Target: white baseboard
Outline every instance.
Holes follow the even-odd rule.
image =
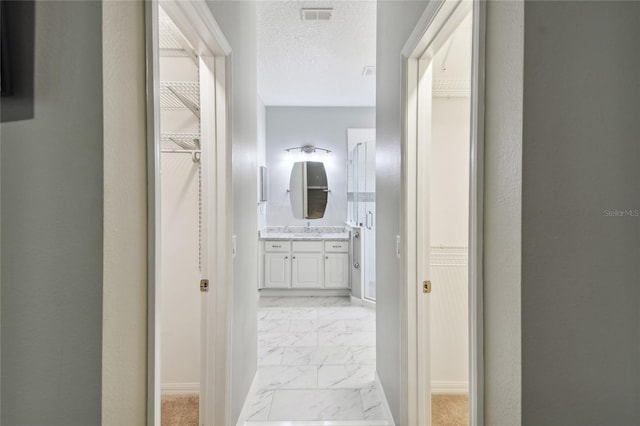
[[[388,422],[389,426],[395,426],[395,424],[386,396],[377,371],[376,371],[375,375],[375,379],[376,387],[379,390],[382,403],[382,407]]]
[[[260,296],[265,297],[320,297],[334,296],[345,297],[350,296],[350,289],[270,289],[264,288],[259,291]]]
[[[372,301],[355,297],[351,295],[350,297],[352,305],[353,304],[354,304],[374,309],[376,308],[376,303]]]
[[[250,413],[251,399],[255,393],[256,389],[258,385],[258,373],[256,372],[244,401],[236,426],[244,426],[248,423],[246,420]]]
[[[432,381],[431,386],[431,394],[469,394],[469,383],[466,381]]]
[[[200,392],[200,383],[161,383],[161,395],[174,395],[197,394]]]
[[[318,421],[276,421],[254,422],[245,422],[243,426],[389,426],[389,423],[385,420],[347,420],[343,421],[329,420],[320,420]]]

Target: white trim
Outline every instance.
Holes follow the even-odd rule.
[[[389,426],[395,426],[395,424],[392,413],[389,406],[379,375],[376,370],[374,379],[376,388],[377,390],[378,388],[380,400],[382,401],[382,408],[385,415],[388,421]]]
[[[486,1],[476,0],[473,5],[472,66],[471,104],[472,111],[471,126],[470,213],[469,232],[469,366],[470,380],[469,387],[470,409],[470,426],[484,426],[484,311],[483,286],[484,196],[484,134],[485,118],[484,114],[485,102],[485,42],[486,20]]]
[[[416,267],[417,279],[414,283],[413,292],[416,314],[416,374],[417,388],[415,406],[418,425],[428,425],[431,421],[431,401],[430,394],[431,375],[430,314],[430,297],[424,295],[421,286],[422,281],[431,277],[430,262],[430,249],[431,245],[430,228],[430,187],[431,151],[432,139],[431,135],[433,63],[430,59],[421,58],[418,62],[418,116],[422,118],[417,121],[417,154],[415,159],[416,169],[416,221],[415,234],[411,234],[416,240]],[[408,289],[412,289],[411,282]]]
[[[484,70],[484,41],[486,24],[484,0],[475,0],[471,2],[456,0],[444,0],[429,3],[403,49],[403,112],[405,123],[402,140],[402,233],[408,238],[402,242],[401,281],[406,284],[402,288],[402,305],[401,352],[402,356],[400,397],[402,410],[400,416],[402,424],[430,424],[430,419],[418,414],[420,387],[425,388],[432,383],[416,383],[415,376],[419,370],[416,357],[412,356],[418,349],[417,337],[420,314],[426,308],[422,302],[418,304],[412,299],[414,284],[418,284],[415,240],[409,237],[417,234],[417,189],[416,185],[418,169],[414,161],[418,140],[418,101],[415,95],[418,89],[418,65],[421,59],[430,59],[440,46],[433,42],[441,32],[445,32],[462,19],[461,12],[471,6],[473,15],[473,61],[471,95],[471,159],[470,182],[469,269],[469,298],[470,426],[484,426],[483,396],[484,377],[483,344],[483,305],[482,264],[483,224]],[[424,354],[417,358],[424,363]]]
[[[245,420],[249,414],[251,409],[251,399],[256,392],[258,385],[258,374],[256,373],[253,378],[249,389],[245,397],[245,400],[237,421],[236,426],[241,426],[247,424]]]
[[[402,153],[401,164],[401,233],[405,238],[398,237],[400,244],[400,282],[404,284],[400,286],[401,313],[400,346],[401,357],[400,374],[401,383],[399,399],[401,408],[399,416],[400,424],[417,424],[416,406],[417,402],[416,365],[416,327],[417,323],[415,307],[412,302],[413,294],[410,290],[410,283],[416,283],[416,257],[415,236],[416,230],[409,225],[416,223],[416,167],[415,163],[417,143],[417,101],[416,97],[417,85],[417,59],[407,58],[403,63],[402,105],[405,122],[403,128],[401,148]]]
[[[358,298],[351,295],[350,297],[352,305],[353,304],[354,304],[369,308],[374,309],[376,308],[376,304],[375,301],[367,300],[369,299]]]
[[[200,162],[202,190],[207,191],[201,194],[202,206],[201,265],[201,279],[210,279],[210,286],[213,287],[215,282],[212,272],[215,268],[211,263],[213,258],[215,262],[217,231],[215,221],[217,213],[215,209],[215,202],[217,195],[215,185],[216,181],[215,176],[216,158],[215,153],[216,137],[215,76],[214,57],[198,56],[198,64],[201,94],[200,99],[200,121],[201,139],[200,148],[202,153]],[[212,418],[216,410],[215,387],[215,367],[217,359],[215,351],[211,349],[215,344],[215,326],[212,331],[209,326],[215,324],[214,311],[210,306],[212,295],[216,288],[210,288],[209,293],[201,293],[200,343],[201,347],[200,366],[200,379],[203,384],[199,402],[199,419]],[[214,402],[208,404],[209,399]]]
[[[161,411],[160,368],[160,285],[156,285],[160,278],[160,225],[159,215],[161,202],[160,195],[157,190],[160,186],[159,164],[160,160],[160,124],[159,97],[160,93],[159,80],[159,65],[157,52],[159,44],[158,27],[158,3],[153,1],[145,1],[146,65],[147,97],[146,101],[147,117],[147,241],[148,248],[147,255],[147,308],[148,312],[147,323],[147,412],[146,421],[147,426],[154,426],[159,424]]]
[[[264,288],[259,290],[259,296],[262,297],[349,297],[350,293],[349,289],[282,289]]]
[[[403,58],[413,58],[416,51],[423,52],[426,46],[426,42],[423,41],[427,30],[434,18],[445,3],[443,0],[438,0],[436,1],[432,1],[428,3],[414,29],[402,49],[401,54]]]
[[[176,395],[199,394],[200,392],[200,383],[161,383],[161,392],[162,396],[169,395]]]
[[[175,0],[160,0],[160,4],[163,9],[171,18],[188,40],[197,40],[201,43],[194,43],[194,50],[199,56],[204,54],[215,56],[230,56],[232,49],[220,27],[211,12],[209,8],[203,0],[191,0],[187,1]]]
[[[215,365],[216,371],[215,394],[216,401],[222,401],[215,413],[215,417],[207,425],[227,424],[231,410],[231,377],[230,372],[232,332],[232,322],[230,310],[232,306],[233,262],[232,209],[232,159],[231,114],[231,56],[215,57],[216,93],[216,181],[217,187],[216,212],[218,236],[216,242],[217,248],[215,257],[216,263],[215,283],[220,284],[215,286],[215,292],[209,296],[209,311],[213,309],[215,316],[215,326],[216,342],[211,349],[216,351],[219,360]],[[214,402],[207,400],[207,405]]]
[[[431,381],[431,394],[469,394],[469,381]]]

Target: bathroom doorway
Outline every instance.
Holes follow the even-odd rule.
[[[259,106],[258,167],[262,165],[258,207],[257,360],[257,372],[243,406],[237,424],[338,425],[392,425],[390,412],[376,373],[375,209],[376,35],[377,2],[335,1],[318,6],[312,2],[288,2],[266,1],[257,3],[257,61]]]

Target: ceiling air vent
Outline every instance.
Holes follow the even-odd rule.
[[[304,21],[327,21],[331,19],[333,11],[333,8],[301,8],[301,19]]]

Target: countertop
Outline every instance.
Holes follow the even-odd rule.
[[[350,232],[344,227],[329,226],[325,227],[309,227],[290,226],[286,227],[267,227],[259,232],[260,239],[267,240],[350,240]]]

